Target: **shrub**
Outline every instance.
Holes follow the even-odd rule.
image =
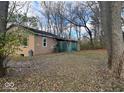
[[[102,43],[98,42],[94,42],[94,46],[92,46],[90,42],[86,42],[84,43],[83,43],[80,45],[80,49],[83,50],[98,49],[103,49],[104,47],[105,46],[100,44]]]
[[[10,32],[12,33],[5,32],[4,33],[0,33],[0,77],[2,77],[6,74],[7,68],[8,67],[6,67],[8,62],[8,58],[10,55],[14,55],[16,52],[16,51],[20,50],[19,47],[23,38],[24,37],[20,36],[20,34],[16,32]]]

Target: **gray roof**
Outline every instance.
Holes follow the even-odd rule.
[[[44,36],[54,38],[61,41],[67,41],[78,42],[75,40],[70,40],[63,38],[57,36],[57,35],[44,31],[32,28],[20,25],[13,24],[11,25],[6,29],[8,30],[13,27],[18,27],[16,26],[21,27],[22,27],[29,30],[35,34]]]

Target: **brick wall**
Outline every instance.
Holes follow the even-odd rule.
[[[20,46],[20,49],[23,51],[18,51],[17,54],[24,54],[24,56],[29,56],[29,55],[28,51],[32,49],[34,52],[34,35],[30,35],[26,38],[28,38],[28,46]]]
[[[42,45],[42,41],[43,37],[41,36],[35,36],[35,44],[34,53],[35,55],[40,54],[45,54],[54,52],[54,48],[57,42],[55,41],[57,40],[52,38],[46,37],[47,39],[47,47],[43,47]]]

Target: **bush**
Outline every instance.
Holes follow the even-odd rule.
[[[3,77],[6,73],[7,69],[7,65],[8,61],[7,58],[8,60],[9,56],[15,55],[16,51],[20,50],[20,48],[19,47],[23,38],[24,37],[20,37],[19,33],[11,32],[13,33],[6,33],[8,32],[4,33],[6,32],[2,33],[1,31],[0,36],[0,77]]]
[[[94,46],[92,46],[90,42],[85,42],[87,43],[83,43],[80,45],[80,49],[83,50],[98,49],[102,49],[105,48],[103,44],[102,46],[100,42],[94,42]]]

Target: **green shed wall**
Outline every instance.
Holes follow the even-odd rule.
[[[68,52],[77,51],[77,42],[63,41],[58,41],[57,44],[56,48],[58,52]]]

